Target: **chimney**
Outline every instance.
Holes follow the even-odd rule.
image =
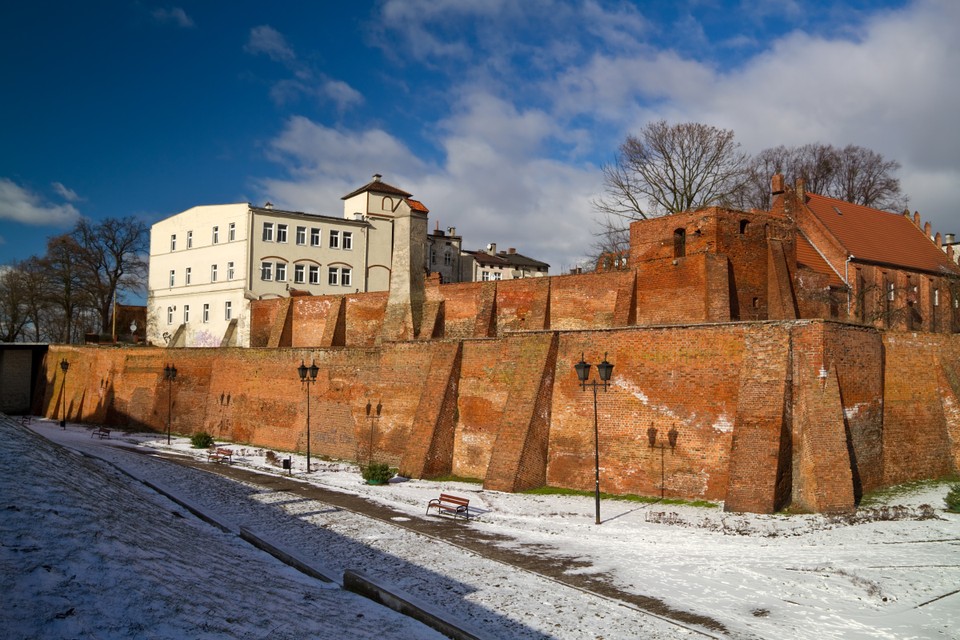
[[[931,232],[932,228],[931,224],[928,220],[924,225],[924,231],[925,235],[929,238],[931,236]]]
[[[913,217],[913,221],[915,225],[919,228],[920,227],[921,219],[920,215],[918,211],[914,211]]]
[[[936,245],[938,248],[943,246],[943,243],[942,238],[940,232],[937,232],[935,236],[934,241]]]
[[[781,174],[776,174],[772,177],[771,186],[771,194],[774,196],[780,195],[784,193],[784,176]]]
[[[804,203],[806,199],[805,186],[805,182],[802,178],[796,179],[795,188],[797,197],[801,203]]]
[[[516,249],[511,247],[512,248],[508,248],[508,253],[509,255],[513,255],[516,254]]]
[[[457,235],[456,234],[456,228],[454,227],[448,227],[447,230],[447,234],[453,236]]]
[[[487,245],[487,253],[490,255],[496,255],[497,251],[497,247],[496,243],[491,243]]]
[[[274,207],[273,203],[269,201],[267,201],[264,206],[265,209],[270,209],[271,211]]]
[[[947,233],[949,234],[945,234],[945,239],[944,244],[949,245],[951,245],[955,243],[955,234],[951,233]]]
[[[375,174],[372,176],[374,182],[380,182],[382,177],[382,175],[380,174]]]

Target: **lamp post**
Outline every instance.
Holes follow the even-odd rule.
[[[678,432],[674,425],[667,434],[668,438],[668,444],[658,443],[657,438],[658,430],[651,424],[647,432],[650,448],[659,448],[661,453],[661,501],[665,496],[665,481],[664,458],[664,450],[668,445],[672,454],[677,444]]]
[[[63,379],[61,387],[61,412],[62,418],[60,422],[61,429],[65,430],[66,421],[65,418],[66,414],[65,399],[65,389],[66,377],[69,367],[69,363],[65,358],[60,361],[60,367],[63,373]]]
[[[167,444],[171,445],[171,432],[172,410],[172,386],[177,374],[177,368],[171,363],[164,366],[164,378],[168,383],[168,409],[167,432]]]
[[[595,524],[601,524],[600,515],[600,487],[599,464],[599,439],[597,397],[597,388],[601,386],[605,392],[613,370],[613,365],[607,361],[605,352],[603,361],[596,366],[602,385],[595,380],[588,382],[591,365],[585,361],[582,353],[580,362],[574,366],[583,391],[589,386],[593,388],[594,412],[595,460],[595,493],[596,513]]]
[[[307,367],[302,359],[300,366],[297,369],[302,388],[306,389],[307,406],[306,429],[307,442],[306,446],[307,458],[307,472],[311,472],[311,451],[310,444],[311,440],[310,433],[310,384],[315,383],[319,369],[313,360],[310,367]]]
[[[373,407],[369,399],[365,408],[367,418],[370,422],[370,431],[368,453],[368,468],[372,461],[372,453],[373,449],[375,424],[380,418],[382,410],[382,404],[379,400],[375,408],[375,414],[372,414]]]

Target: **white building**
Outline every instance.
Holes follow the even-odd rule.
[[[151,227],[147,340],[155,345],[200,347],[205,346],[250,346],[249,300],[289,296],[293,292],[315,295],[388,290],[393,254],[393,222],[401,208],[426,221],[426,208],[401,190],[381,182],[378,174],[372,182],[344,197],[343,217],[279,210],[268,204],[261,208],[245,203],[194,207],[155,224]]]
[[[498,252],[496,243],[490,243],[485,250],[475,251],[463,251],[460,277],[462,282],[504,280],[535,277],[543,277],[548,275],[549,265],[518,253],[514,248]]]

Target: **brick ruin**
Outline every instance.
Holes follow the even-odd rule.
[[[409,477],[455,476],[480,479],[488,490],[519,491],[544,485],[584,490],[594,487],[594,421],[592,392],[581,390],[573,366],[582,356],[594,364],[606,356],[614,366],[610,389],[598,393],[601,490],[609,493],[724,500],[726,510],[768,513],[784,509],[839,511],[853,509],[864,492],[905,481],[956,474],[960,464],[960,339],[947,319],[922,331],[906,331],[829,318],[837,307],[821,296],[825,282],[797,262],[797,229],[789,215],[712,208],[633,224],[630,257],[624,270],[534,279],[442,285],[428,278],[412,316],[395,313],[400,300],[386,292],[337,296],[304,296],[251,302],[251,349],[105,349],[52,346],[38,387],[36,413],[78,421],[136,425],[165,431],[169,390],[174,432],[208,431],[217,438],[288,450],[305,451],[306,398],[295,370],[301,361],[317,363],[321,375],[311,389],[311,449],[315,456],[387,462]],[[675,429],[677,446],[663,451],[649,447],[652,428],[661,442]],[[62,371],[54,365],[64,357],[71,363],[61,406]],[[173,361],[180,373],[170,386],[163,378],[163,365]],[[382,415],[367,415],[367,403],[382,404]]]

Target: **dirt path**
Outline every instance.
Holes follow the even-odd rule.
[[[571,570],[587,566],[583,561],[546,552],[534,545],[521,545],[506,549],[502,542],[510,541],[507,537],[480,531],[466,521],[442,517],[409,518],[408,514],[356,495],[326,489],[281,476],[272,476],[225,464],[214,465],[178,455],[160,454],[163,459],[176,464],[201,470],[275,491],[287,492],[343,509],[398,527],[436,538],[469,550],[479,555],[556,581],[573,588],[586,591],[630,605],[644,611],[679,623],[722,633],[727,631],[723,624],[711,618],[670,607],[658,599],[621,590],[602,574],[570,573]]]

